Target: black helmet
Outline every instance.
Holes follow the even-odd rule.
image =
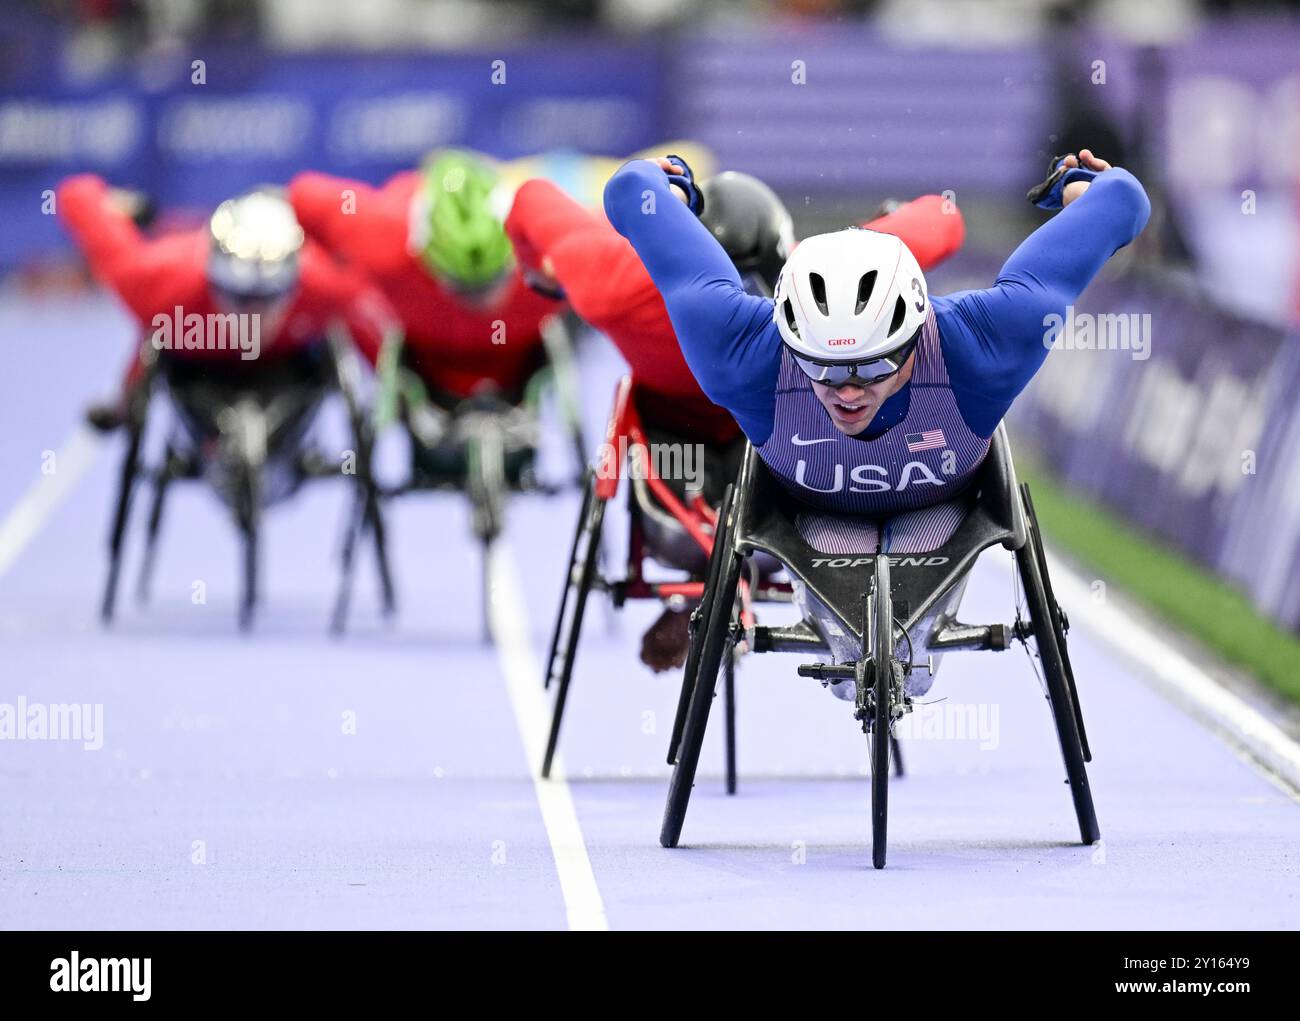
[[[768,294],[772,293],[781,269],[794,245],[793,229],[790,214],[778,196],[763,182],[750,175],[728,170],[703,181],[700,186],[704,200],[700,219],[722,246],[743,277],[749,274],[757,276]]]

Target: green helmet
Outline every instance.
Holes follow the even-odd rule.
[[[416,214],[413,221],[413,246],[431,273],[457,289],[471,291],[482,290],[497,282],[513,267],[513,249],[502,224],[502,213],[495,209],[500,181],[497,171],[482,159],[464,150],[443,150],[425,165]]]

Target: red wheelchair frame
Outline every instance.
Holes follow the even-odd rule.
[[[617,386],[599,457],[588,475],[546,663],[544,686],[557,679],[559,683],[542,770],[544,778],[550,775],[572,677],[587,599],[594,588],[608,593],[615,608],[632,599],[670,600],[674,597],[698,602],[703,594],[718,512],[697,492],[686,502],[654,471],[649,442],[635,400],[637,386],[631,376],[624,376]],[[644,560],[660,558],[646,537],[644,497],[636,492],[636,481],[643,481],[658,511],[665,512],[698,549],[699,565],[667,564],[688,571],[687,580],[653,582],[645,577]],[[616,496],[626,465],[635,458],[643,469],[628,479],[628,502],[631,519],[629,548],[623,578],[607,578],[600,570],[602,532],[606,506]],[[790,583],[753,578],[741,581],[741,622],[751,627],[753,601],[790,601]],[[729,794],[736,790],[734,663],[723,666],[726,731],[726,786]],[[698,613],[692,613],[691,630],[699,628]]]

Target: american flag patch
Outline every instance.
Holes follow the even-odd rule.
[[[907,434],[905,438],[908,452],[916,452],[946,447],[946,441],[942,429],[934,429],[916,433]]]

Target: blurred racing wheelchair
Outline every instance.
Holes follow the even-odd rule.
[[[429,389],[408,365],[399,369],[399,415],[410,439],[410,464],[406,480],[395,486],[379,486],[379,495],[385,499],[430,492],[462,493],[469,499],[472,532],[482,551],[482,624],[484,641],[490,640],[490,551],[505,528],[506,505],[511,494],[528,493],[554,494],[567,487],[543,481],[537,469],[542,426],[542,406],[548,395],[555,397],[564,430],[579,465],[585,464],[586,446],[579,419],[571,328],[557,315],[542,321],[543,348],[521,393],[510,393],[486,384],[466,398]],[[333,616],[333,630],[340,634],[346,627],[351,591],[351,552],[364,533],[380,521],[378,515],[356,514],[343,544],[345,569]],[[390,356],[401,360],[403,355],[396,351]]]
[[[630,599],[656,599],[670,606],[697,603],[703,591],[719,503],[727,482],[735,479],[744,448],[743,439],[724,446],[703,446],[703,491],[689,491],[656,473],[650,452],[652,443],[683,450],[692,440],[656,427],[653,412],[642,419],[635,382],[628,376],[619,383],[599,467],[588,477],[545,669],[545,686],[559,682],[541,775],[550,775],[573,673],[588,595],[595,589],[607,593],[616,609]],[[762,180],[747,174],[726,170],[699,183],[692,208],[733,263],[747,291],[770,297],[779,272],[794,245],[793,220],[780,198]],[[616,495],[622,463],[628,466],[629,549],[622,578],[609,577],[600,568],[602,532],[606,504]],[[747,617],[752,601],[790,601],[789,584],[771,578],[776,564],[755,562],[753,575],[743,587]],[[724,664],[726,703],[726,790],[736,792],[735,700],[733,662]],[[686,576],[669,581],[650,581],[644,571],[647,559]],[[692,626],[698,626],[698,613],[691,614]]]
[[[258,596],[258,550],[262,511],[294,493],[306,478],[351,474],[355,483],[355,505],[375,536],[386,607],[392,602],[381,520],[370,467],[371,437],[357,394],[356,358],[346,337],[331,335],[303,348],[271,359],[218,361],[178,357],[148,341],[139,346],[140,370],[132,373],[125,400],[127,442],[109,540],[109,570],[100,613],[106,623],[114,616],[125,533],[135,485],[143,477],[153,481],[153,497],[138,591],[142,601],[147,597],[166,495],[175,480],[204,478],[230,510],[242,539],[243,581],[239,617],[241,628],[250,626]],[[219,312],[211,341],[220,349],[229,349],[230,334],[248,321],[260,329],[261,316],[278,316],[288,308],[300,285],[300,253],[306,236],[280,189],[260,186],[219,204],[208,222],[205,271],[207,297]],[[347,405],[352,445],[337,464],[307,446],[307,434],[326,395],[339,390]],[[159,384],[167,391],[174,412],[160,466],[145,467],[142,452],[153,388]]]
[[[136,596],[147,602],[166,500],[174,481],[205,480],[230,512],[241,539],[242,588],[239,605],[239,625],[245,630],[251,625],[259,596],[260,527],[264,510],[292,496],[307,479],[349,476],[354,484],[354,516],[367,522],[375,541],[384,610],[391,611],[393,599],[382,518],[370,466],[372,435],[358,392],[359,368],[349,341],[339,334],[274,363],[224,365],[174,357],[146,343],[141,346],[144,372],[128,398],[125,448],[109,537],[109,566],[100,615],[109,624],[115,613],[126,531],[135,489],[142,481],[153,488]],[[308,435],[326,398],[335,391],[345,399],[352,449],[337,461],[308,444]],[[173,410],[159,464],[146,464],[143,449],[155,389],[165,393]]]
[[[892,730],[934,679],[935,657],[956,650],[1006,650],[1013,640],[1033,645],[1043,670],[1039,678],[1053,717],[1082,842],[1091,845],[1100,837],[1085,765],[1091,758],[1066,642],[1069,621],[1054,597],[1028,485],[1017,483],[1004,427],[1000,425],[972,488],[970,510],[944,545],[921,556],[834,557],[811,548],[801,535],[796,520],[807,509],[784,490],[750,446],[735,487],[730,486],[719,510],[707,579],[699,612],[704,625],[694,634],[668,756],[674,766],[660,838],[665,848],[679,843],[719,672],[742,642],[751,652],[795,652],[820,658],[797,668],[799,675],[830,685],[852,685],[855,714],[869,740],[872,783],[872,863],[879,870],[886,862],[887,810]],[[1013,551],[1027,616],[1017,599],[1015,623],[976,626],[959,623],[956,615],[970,571],[981,552],[997,544]],[[762,554],[777,559],[792,576],[804,619],[793,627],[748,626],[741,612],[740,587],[747,563]]]
[[[625,376],[618,384],[600,455],[586,477],[583,500],[571,546],[546,662],[544,687],[558,683],[541,776],[550,777],[573,675],[588,601],[592,591],[604,593],[617,609],[630,600],[656,600],[666,603],[696,603],[703,597],[718,514],[715,507],[737,473],[745,446],[743,439],[724,447],[694,445],[703,452],[703,487],[688,490],[683,483],[662,477],[650,449],[652,444],[663,444],[662,449],[685,450],[688,440],[642,424],[633,377]],[[627,477],[628,551],[619,576],[604,567],[602,542],[606,508],[615,497],[622,477]],[[776,563],[753,561],[753,571],[738,586],[741,619],[752,620],[752,602],[790,602],[790,583],[773,577]],[[729,794],[736,791],[736,754],[734,660],[723,660],[726,735],[725,748],[726,789]],[[657,581],[647,575],[648,560],[681,576]],[[692,615],[693,626],[698,626],[698,611]]]

